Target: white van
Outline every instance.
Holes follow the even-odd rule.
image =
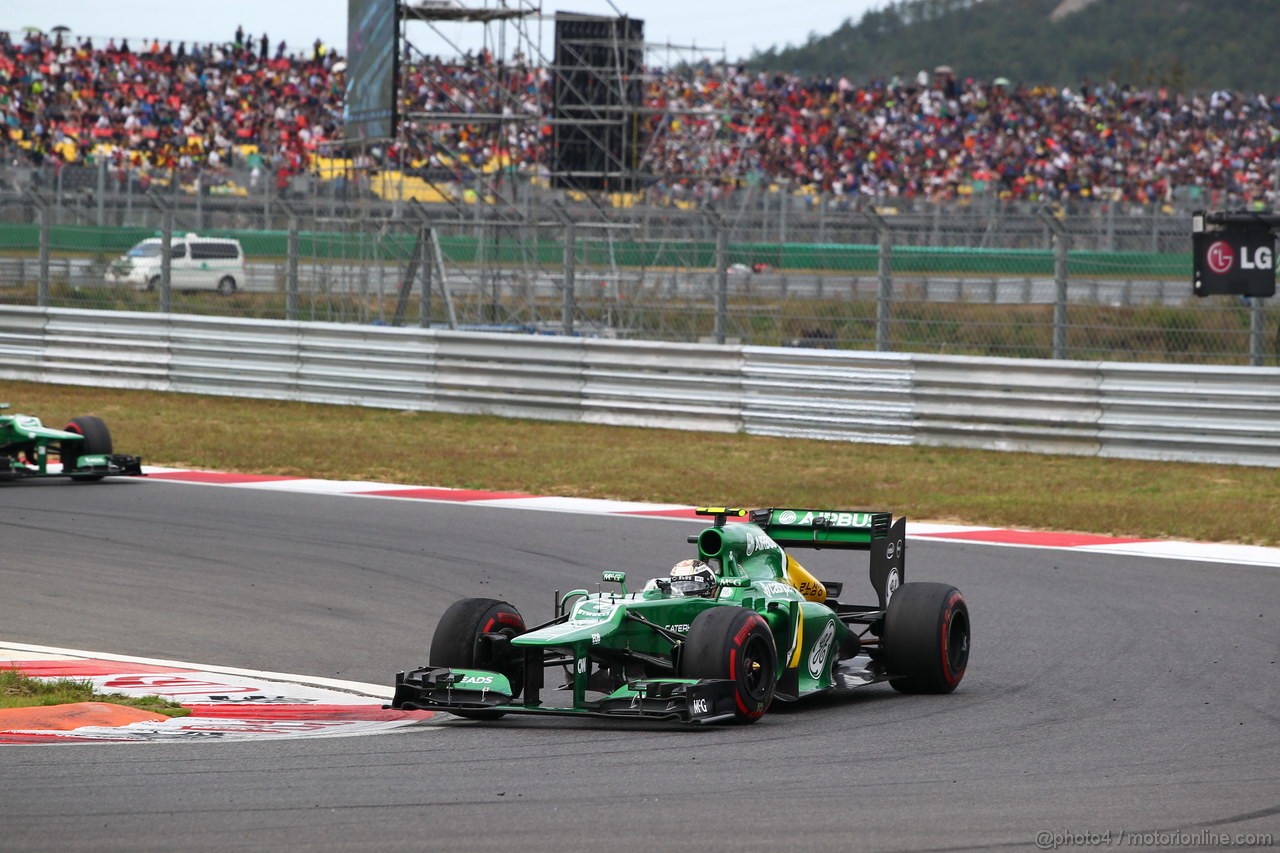
[[[193,233],[171,238],[171,288],[181,290],[215,290],[222,295],[231,295],[244,285],[246,274],[244,255],[240,242],[234,239],[201,237]],[[131,284],[139,289],[154,290],[161,285],[162,242],[160,238],[150,238],[140,242],[111,264],[106,276],[107,283]]]

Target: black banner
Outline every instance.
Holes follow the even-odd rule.
[[[1254,297],[1273,297],[1276,291],[1275,256],[1275,237],[1269,228],[1254,226],[1235,226],[1228,229],[1193,233],[1193,284],[1195,296],[1226,294]]]

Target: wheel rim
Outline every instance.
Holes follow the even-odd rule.
[[[476,667],[498,669],[509,662],[509,660],[499,660],[492,655],[479,634],[476,638],[476,647],[474,658]],[[498,630],[489,632],[504,635],[510,640],[520,634],[516,629],[504,627]]]
[[[762,636],[752,635],[747,640],[742,649],[741,657],[742,669],[740,680],[746,694],[756,700],[763,700],[767,694],[772,679],[771,662],[768,644]]]
[[[947,643],[946,653],[948,666],[952,673],[962,672],[966,668],[969,649],[969,628],[966,614],[961,611],[954,611],[951,617],[946,639]]]
[[[472,665],[477,668],[495,670],[508,678],[514,691],[518,693],[523,675],[523,658],[508,644],[505,657],[497,657],[482,639],[483,633],[494,633],[504,635],[510,640],[524,632],[523,622],[519,627],[509,624],[495,625],[495,620],[491,620],[484,628],[488,628],[476,635],[472,658]]]

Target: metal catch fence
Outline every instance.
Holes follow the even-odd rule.
[[[79,194],[39,189],[0,193],[0,304],[164,312],[652,340],[1008,357],[1260,365],[1280,363],[1280,340],[1264,300],[1192,297],[1189,212],[1097,206],[1047,210],[996,204],[946,206],[894,200],[805,199],[766,191],[728,205],[601,205],[596,201],[551,195],[529,182],[513,185],[510,198],[427,204],[399,198],[296,192],[258,197],[224,197],[152,187]],[[238,243],[243,259],[194,257],[193,240]]]

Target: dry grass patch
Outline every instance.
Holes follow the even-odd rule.
[[[18,410],[57,426],[76,415],[96,414],[107,420],[119,451],[140,454],[148,464],[349,480],[363,480],[681,504],[792,505],[893,510],[914,519],[1144,537],[1280,545],[1280,473],[1274,469],[923,447],[906,447],[424,413],[325,405],[9,382],[1,393]]]

